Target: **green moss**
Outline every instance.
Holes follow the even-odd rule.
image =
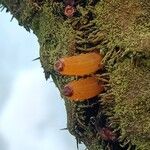
[[[96,141],[93,141],[91,145],[88,147],[86,147],[90,150],[103,150],[103,147],[100,145],[98,140],[94,140]]]
[[[96,16],[96,24],[100,29],[103,32],[107,35],[107,52],[105,53],[112,51],[112,55],[109,56],[106,62],[106,67],[110,74],[112,90],[115,97],[115,106],[111,113],[115,113],[115,117],[120,119],[120,126],[122,130],[122,135],[129,137],[134,144],[137,144],[137,147],[141,150],[146,150],[150,149],[150,143],[149,139],[150,131],[150,71],[150,20],[150,11],[149,7],[150,5],[150,1],[140,0],[124,0],[126,1],[118,0],[105,0],[97,4],[94,12]],[[116,47],[123,51],[121,55],[117,54]],[[117,57],[118,59],[114,59]]]
[[[62,16],[55,13],[55,7],[52,7],[52,5],[53,4],[45,3],[42,8],[43,11],[42,12],[40,15],[38,28],[39,28],[37,35],[39,39],[40,47],[40,59],[43,67],[45,71],[49,71],[53,70],[53,66],[55,61],[64,56],[68,54],[69,54],[68,48],[69,44],[74,37],[74,32],[70,25],[64,20]],[[60,4],[60,8],[61,10],[61,6]],[[36,26],[33,27],[37,28]],[[58,21],[59,19],[59,23]]]
[[[141,52],[145,54],[141,56],[137,59],[141,61],[140,66],[136,67],[132,64],[130,59],[126,59],[122,62],[118,62],[114,65],[110,76],[112,82],[113,92],[116,98],[115,103],[116,105],[113,112],[117,113],[115,115],[120,118],[120,125],[122,129],[122,134],[127,136],[131,138],[132,142],[136,144],[143,150],[147,150],[149,148],[149,144],[148,137],[150,129],[150,120],[148,112],[149,112],[150,106],[148,102],[150,98],[149,96],[150,90],[149,91],[150,84],[149,80],[150,76],[149,67],[149,62],[150,61],[145,61],[145,57],[149,60],[150,44],[150,40],[149,24],[145,13],[149,13],[146,8],[145,12],[140,8],[142,7],[140,1],[136,0],[126,1],[122,2],[121,0],[111,1],[106,0],[106,1],[98,3],[94,12],[96,17],[94,21],[100,29],[107,37],[108,42],[107,45],[108,52],[116,47],[119,47],[125,51],[130,51],[137,54]],[[42,6],[43,7],[37,21],[36,19],[32,24],[32,28],[36,30],[36,34],[39,40],[40,46],[40,58],[42,66],[45,72],[50,72],[57,86],[61,92],[61,87],[68,82],[74,78],[63,77],[65,76],[59,76],[53,72],[53,66],[56,60],[64,56],[72,54],[74,41],[75,37],[75,32],[67,21],[66,21],[61,13],[63,12],[61,4],[55,4],[55,6],[51,3],[46,3]],[[69,110],[70,110],[71,103],[66,101],[66,105],[68,112],[68,117],[72,117]],[[101,149],[97,143],[91,145],[90,149]],[[74,129],[74,120],[68,118],[69,125],[73,123],[73,131]],[[142,18],[142,22],[138,23]],[[110,66],[108,65],[108,71]],[[73,114],[74,112],[77,110],[73,110]],[[56,9],[60,11],[55,11]],[[75,121],[76,123],[76,116]]]
[[[148,150],[150,147],[149,148],[150,143],[149,139],[150,131],[150,68],[142,66],[135,67],[128,58],[126,60],[122,62],[117,64],[114,70],[111,74],[112,89],[115,96],[116,106],[115,108],[116,116],[120,118],[120,125],[122,130],[122,134],[127,136],[136,144],[140,147],[143,147],[142,150]]]
[[[97,24],[102,31],[106,32],[107,36],[108,42],[107,46],[109,50],[114,48],[117,47],[115,46],[120,47],[126,51],[148,51],[150,52],[150,23],[150,19],[149,17],[150,11],[149,7],[150,3],[149,1],[141,0],[123,0],[125,1],[119,0],[106,0],[102,2],[99,2],[96,6],[95,12],[96,16],[96,20]]]

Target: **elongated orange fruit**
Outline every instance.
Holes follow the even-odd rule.
[[[69,83],[65,86],[63,90],[63,94],[71,100],[78,101],[83,101],[96,96],[103,91],[103,88],[102,83],[101,83],[94,77],[88,77],[84,79],[75,80]]]
[[[63,75],[73,75],[82,76],[91,74],[102,68],[102,63],[101,65],[102,57],[100,54],[93,52],[90,53],[82,54],[76,56],[66,57],[60,59],[56,62],[54,66],[54,70],[58,72]]]

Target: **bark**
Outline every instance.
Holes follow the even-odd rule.
[[[20,26],[24,26],[27,31],[32,30],[37,37],[40,45],[40,60],[47,80],[51,76],[59,89],[62,97],[64,98],[67,114],[67,128],[76,138],[78,143],[83,142],[89,150],[99,150],[103,149],[122,150],[135,150],[150,150],[150,1],[148,0],[91,0],[34,0],[0,0],[0,4],[8,10],[18,21]],[[94,74],[104,85],[104,92],[93,98],[83,101],[74,102],[65,97],[62,92],[63,87],[69,82],[73,80],[76,80],[80,77],[72,76],[59,75],[54,69],[55,62],[60,58],[67,56],[77,55],[81,53],[88,53],[95,50],[103,56],[103,69]],[[75,10],[73,16],[67,17],[64,11],[68,4],[72,6]]]

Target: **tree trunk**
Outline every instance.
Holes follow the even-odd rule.
[[[0,4],[8,10],[18,21],[20,26],[24,26],[27,31],[33,30],[34,33],[38,38],[40,46],[40,60],[47,80],[51,75],[65,102],[67,114],[67,128],[76,138],[78,143],[83,142],[89,150],[132,150],[136,149],[141,150],[150,150],[150,1],[148,0],[91,0],[0,0]],[[77,100],[72,100],[63,94],[64,86],[73,80],[78,80],[82,78],[77,75],[62,75],[58,72],[60,68],[54,69],[54,66],[59,59],[68,56],[78,55],[81,53],[90,53],[92,52],[99,53],[103,58],[101,64],[103,68],[89,75],[81,76],[86,79],[89,76],[96,77],[103,87],[103,92],[96,96],[88,99]],[[80,69],[76,69],[80,74]]]

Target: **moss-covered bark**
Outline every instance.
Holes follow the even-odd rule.
[[[42,67],[43,67],[46,79],[51,75],[56,85],[59,89],[61,93],[63,86],[71,80],[75,80],[79,77],[74,77],[62,76],[55,72],[53,68],[55,61],[62,57],[67,56],[76,55],[80,53],[85,53],[96,50],[103,55],[103,59],[104,69],[95,74],[99,79],[104,78],[103,82],[105,90],[103,94],[83,102],[73,102],[69,100],[61,94],[65,102],[67,114],[67,127],[71,134],[75,135],[78,142],[83,142],[89,150],[98,150],[105,149],[124,150],[131,149],[146,150],[150,150],[150,0],[106,0],[102,1],[98,0],[75,0],[75,5],[76,11],[73,17],[68,18],[63,14],[68,0],[11,0],[0,0],[0,4],[8,9],[18,21],[20,25],[24,26],[29,31],[31,28],[38,38],[40,46],[40,59]],[[107,137],[104,137],[106,131],[110,133]]]

